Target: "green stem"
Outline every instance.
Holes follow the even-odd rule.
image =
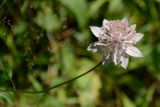
[[[1,91],[11,91],[19,93],[23,93],[34,94],[44,93],[48,92],[53,89],[56,88],[57,88],[61,86],[69,83],[87,74],[92,71],[99,66],[102,62],[99,63],[95,66],[82,74],[79,75],[71,79],[58,84],[50,87],[47,89],[39,91],[32,91],[18,90],[19,89],[13,90],[0,90]]]

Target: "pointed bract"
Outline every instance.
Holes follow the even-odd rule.
[[[135,30],[136,28],[136,24],[132,24],[134,25],[131,25],[131,29]]]
[[[90,27],[90,28],[93,34],[98,38],[99,38],[101,34],[103,34],[101,29],[99,27],[91,26]]]
[[[122,19],[121,22],[127,24],[128,24],[128,19],[126,17]]]
[[[141,40],[143,38],[144,34],[140,33],[136,33],[131,39],[133,42],[135,44]]]
[[[143,55],[138,48],[137,48],[133,46],[127,46],[126,49],[126,53],[131,56],[136,57],[143,57]]]
[[[105,19],[103,21],[103,26],[106,26],[107,25],[109,21]]]
[[[125,69],[127,68],[129,59],[128,57],[121,56],[121,61],[120,65]]]

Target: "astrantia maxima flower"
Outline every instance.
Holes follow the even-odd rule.
[[[103,64],[113,61],[115,64],[115,65],[119,64],[120,65],[124,68],[126,69],[129,60],[129,56],[138,57],[143,57],[143,55],[140,51],[139,49],[134,46],[138,41],[140,41],[143,36],[143,34],[141,33],[137,33],[135,29],[136,27],[136,25],[129,25],[128,20],[125,18],[121,20],[117,20],[109,21],[105,19],[103,21],[103,26],[101,27],[91,26],[90,28],[92,32],[98,39],[98,41],[90,45],[87,50],[94,52],[100,51],[104,52],[105,56],[104,54]]]

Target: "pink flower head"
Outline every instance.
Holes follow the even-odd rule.
[[[98,41],[94,43],[93,43],[86,49],[93,52],[101,51],[104,52],[103,66],[106,63],[113,61],[116,66],[118,64],[125,68],[125,70],[128,64],[129,56],[138,57],[143,57],[143,55],[140,51],[139,49],[134,46],[136,43],[142,39],[143,35],[142,33],[137,33],[135,29],[136,27],[136,25],[129,25],[128,21],[125,17],[124,19],[120,20],[109,21],[105,19],[103,21],[103,25],[102,27],[90,26],[90,28],[92,32],[98,39]]]

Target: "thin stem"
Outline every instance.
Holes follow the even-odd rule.
[[[69,83],[87,74],[92,71],[99,66],[102,62],[99,63],[95,66],[82,74],[79,75],[71,79],[58,84],[50,87],[47,89],[40,91],[31,91],[19,90],[18,89],[13,91],[16,92],[22,93],[35,94],[44,93],[48,92],[53,89],[56,88],[57,88],[61,86]],[[12,91],[14,90],[0,90],[1,91]]]

